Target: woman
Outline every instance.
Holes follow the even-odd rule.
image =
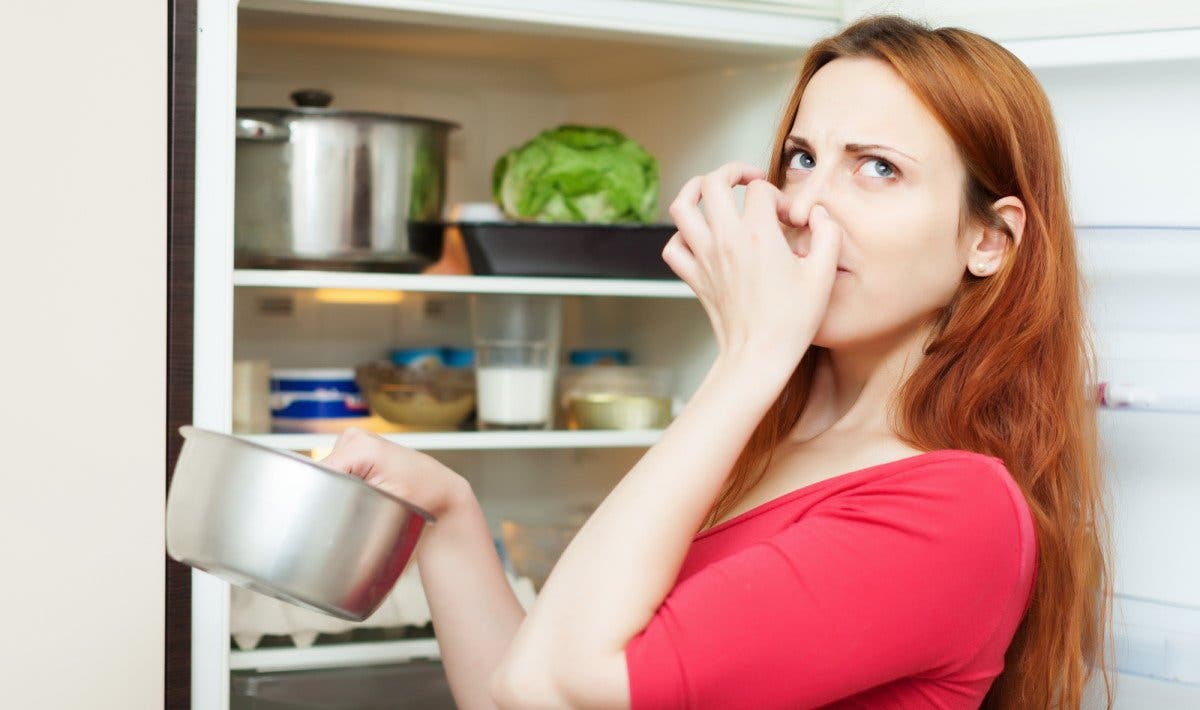
[[[768,171],[735,162],[686,182],[669,210],[679,230],[662,251],[667,264],[696,292],[714,327],[720,354],[686,408],[598,507],[564,552],[526,617],[503,576],[484,517],[466,481],[431,458],[357,430],[340,437],[327,462],[428,507],[440,520],[425,533],[416,555],[448,677],[459,707],[537,708],[1079,707],[1092,666],[1101,665],[1109,705],[1113,696],[1104,662],[1110,588],[1091,387],[1094,371],[1056,134],[1048,101],[1028,69],[998,44],[960,29],[928,29],[893,15],[861,20],[809,50],[778,133]],[[746,185],[744,212],[737,214],[731,190]]]

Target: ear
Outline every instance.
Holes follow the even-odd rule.
[[[967,256],[969,269],[978,276],[985,276],[995,271],[1002,262],[1008,250],[1017,248],[1022,238],[1026,219],[1025,208],[1020,199],[1014,196],[1006,196],[993,203],[992,209],[1007,226],[1012,236],[1010,245],[1009,235],[1002,230],[992,226],[984,227],[976,237]]]

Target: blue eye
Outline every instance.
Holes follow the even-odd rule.
[[[789,169],[810,169],[815,165],[815,161],[806,151],[798,149],[793,149],[785,153],[786,162]],[[793,159],[797,156],[802,156],[806,157],[808,163],[801,168],[793,165]]]
[[[886,178],[891,178],[895,176],[895,171],[891,164],[881,158],[871,157],[863,166],[870,165],[873,163],[879,166],[883,166],[881,171],[879,168],[871,169],[866,174],[871,177]]]

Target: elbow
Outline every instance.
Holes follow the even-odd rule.
[[[531,708],[560,708],[567,707],[566,698],[558,691],[558,685],[552,677],[542,672],[528,670],[515,672],[502,666],[492,674],[489,684],[489,692],[495,706],[501,710],[527,710]]]
[[[494,672],[490,677],[488,691],[491,699],[495,707],[500,710],[510,707],[506,686],[502,683],[503,679],[498,672]]]
[[[489,685],[489,694],[497,710],[507,710],[518,707],[514,696],[513,685],[502,667],[491,674]]]

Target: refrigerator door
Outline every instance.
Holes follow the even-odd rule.
[[[1088,287],[1087,304],[1097,355],[1100,380],[1125,391],[1128,407],[1112,402],[1098,410],[1102,460],[1111,497],[1116,601],[1114,611],[1117,668],[1136,680],[1122,685],[1121,704],[1133,708],[1128,693],[1160,698],[1160,704],[1142,706],[1183,707],[1168,698],[1187,693],[1194,703],[1200,704],[1200,565],[1196,564],[1196,541],[1200,539],[1200,470],[1200,314],[1200,228],[1126,227],[1077,227],[1077,241]]]

